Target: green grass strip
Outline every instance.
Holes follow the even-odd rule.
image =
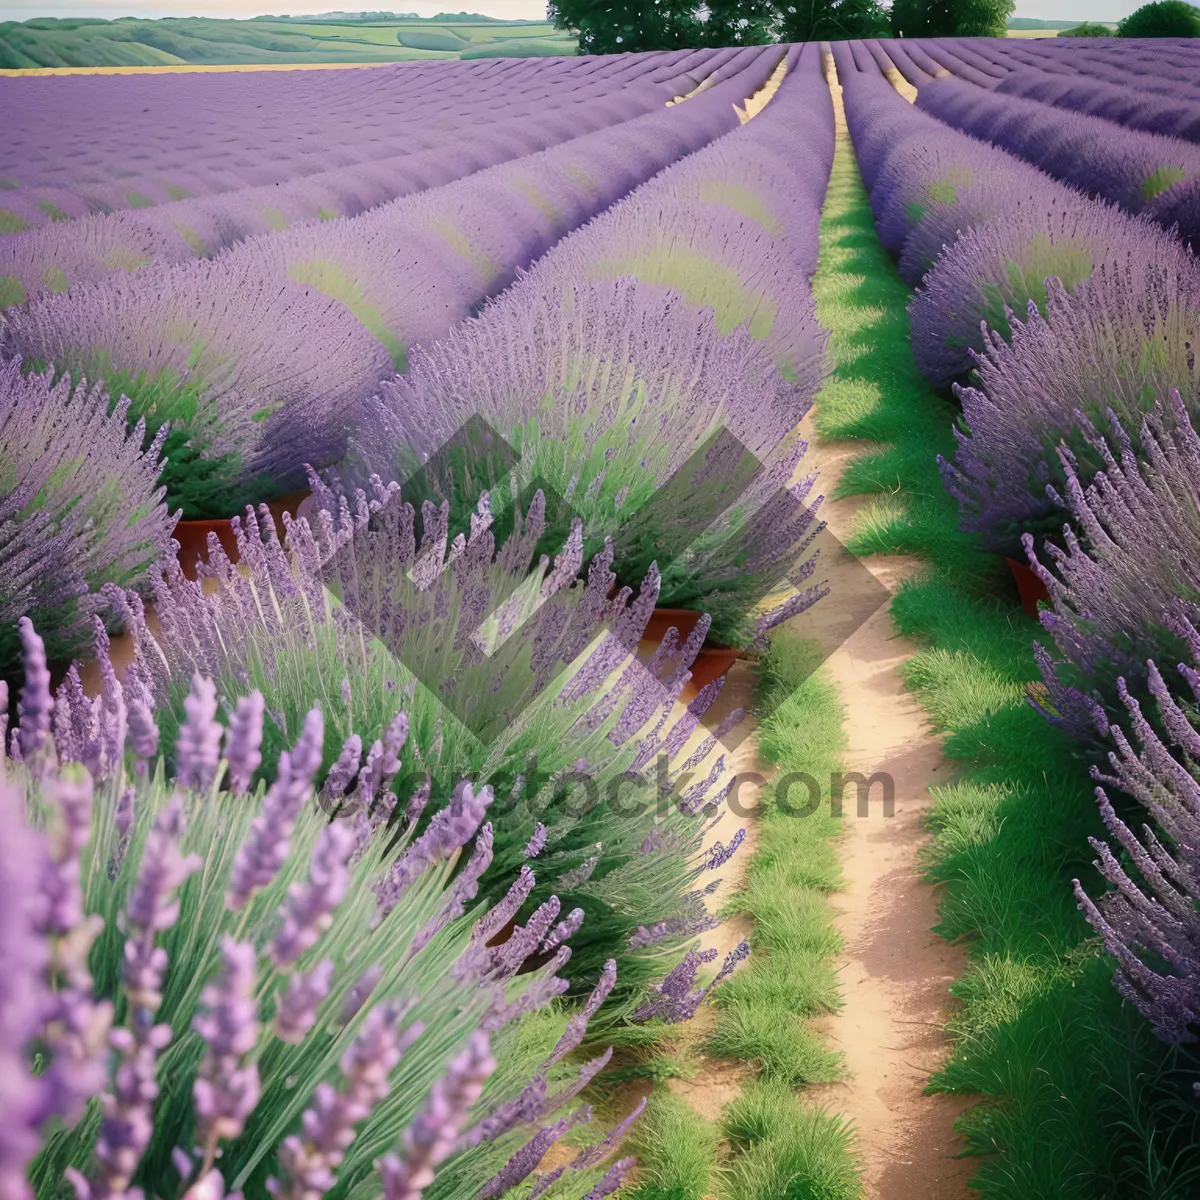
[[[958,531],[955,505],[941,487],[934,455],[953,453],[953,406],[922,383],[910,353],[906,307],[910,294],[875,235],[869,204],[848,144],[840,143],[822,226],[822,257],[814,285],[818,317],[829,330],[837,368],[819,400],[816,424],[826,439],[865,439],[874,444],[846,471],[838,495],[873,495],[849,546],[858,553],[910,553],[924,556],[930,569],[901,588],[891,607],[896,626],[923,646],[904,668],[908,683],[946,737],[945,752],[956,768],[956,782],[933,789],[933,843],[926,861],[932,879],[945,883],[938,932],[969,942],[970,966],[950,990],[963,1004],[951,1025],[957,1044],[930,1088],[981,1098],[958,1122],[972,1152],[981,1156],[975,1185],[986,1198],[1068,1200],[1176,1198],[1200,1194],[1200,1108],[1190,1090],[1198,1072],[1194,1054],[1156,1042],[1147,1024],[1111,987],[1111,968],[1076,909],[1070,886],[1074,876],[1099,890],[1087,837],[1103,833],[1085,764],[1069,740],[1046,724],[1024,701],[1026,683],[1038,678],[1030,649],[1040,627],[1021,613],[1002,564]]]
[[[822,805],[805,817],[784,812],[776,803],[773,788],[765,789],[756,821],[757,838],[744,892],[735,899],[737,909],[753,916],[752,953],[746,965],[715,992],[716,1028],[709,1047],[713,1053],[751,1063],[765,1078],[796,1088],[805,1084],[833,1082],[843,1076],[843,1066],[805,1022],[808,1018],[835,1010],[840,1003],[832,960],[842,946],[832,926],[826,897],[842,883],[836,844],[843,822]],[[785,628],[778,633],[760,662],[760,705],[764,714],[759,731],[760,756],[778,767],[776,777],[804,771],[820,781],[839,769],[844,740],[841,709],[834,687],[816,668],[820,651]]]

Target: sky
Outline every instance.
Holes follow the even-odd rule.
[[[41,0],[32,4],[25,0],[0,0],[0,20],[24,20],[39,16],[116,18],[121,16],[162,17],[169,16],[250,17],[262,14],[301,14],[343,10],[349,11],[372,10],[413,12],[430,17],[441,11],[473,11],[505,19],[544,19],[546,8],[545,0],[448,0],[444,3],[429,3],[419,0],[317,0],[124,0]],[[1017,0],[1015,16],[1067,20],[1116,21],[1138,6],[1141,0]]]

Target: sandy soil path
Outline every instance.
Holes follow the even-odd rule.
[[[856,1127],[867,1200],[968,1200],[972,1161],[954,1159],[963,1147],[952,1123],[969,1103],[952,1097],[923,1095],[928,1076],[944,1059],[951,1043],[942,1026],[954,1002],[946,989],[965,967],[965,952],[935,935],[936,893],[921,877],[917,856],[928,838],[921,821],[930,804],[927,786],[948,776],[939,742],[897,671],[916,648],[896,634],[886,602],[862,622],[863,614],[883,598],[862,575],[863,568],[890,593],[921,564],[902,558],[855,559],[840,549],[865,499],[827,500],[822,510],[832,536],[823,543],[824,569],[839,603],[815,607],[797,628],[837,646],[825,662],[845,708],[846,768],[868,777],[883,772],[894,781],[894,816],[884,816],[882,784],[871,791],[865,818],[859,815],[855,786],[847,786],[844,800],[847,830],[840,851],[846,885],[829,900],[846,947],[838,963],[843,1008],[817,1026],[844,1056],[850,1077],[844,1084],[806,1089],[805,1097],[851,1119]],[[810,439],[809,462],[820,466],[822,491],[833,492],[844,463],[867,448],[861,443],[823,443],[816,438],[809,417],[805,423]]]

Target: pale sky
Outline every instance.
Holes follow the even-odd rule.
[[[285,13],[297,15],[340,10],[352,11],[375,10],[414,12],[428,17],[442,11],[471,11],[506,19],[545,19],[545,0],[448,0],[443,4],[414,0],[317,0],[122,0],[0,0],[0,20],[24,20],[41,16],[89,16],[107,18],[138,16],[152,18],[168,16],[251,17],[256,15]],[[1140,5],[1141,0],[1017,0],[1015,15],[1047,19],[1116,21]]]

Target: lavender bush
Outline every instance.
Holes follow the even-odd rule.
[[[522,159],[519,171],[503,165],[345,221],[312,225],[243,244],[212,260],[146,269],[69,295],[49,296],[9,314],[0,339],[6,351],[105,381],[133,398],[132,414],[173,421],[173,443],[168,448],[168,496],[190,517],[223,517],[244,501],[269,499],[271,486],[285,492],[303,485],[302,463],[327,466],[341,456],[357,410],[396,369],[403,370],[411,344],[435,341],[566,233],[665,166],[739,124],[733,104],[767,80],[777,55],[774,51],[694,99]]]
[[[50,375],[22,375],[20,360],[0,361],[0,667],[14,663],[17,618],[35,613],[58,655],[73,653],[87,636],[94,595],[106,584],[128,585],[143,578],[169,555],[173,521],[162,501],[163,489],[156,485],[161,437],[143,452],[143,429],[126,432],[126,400],[110,410],[106,391],[64,378],[55,384]]]
[[[1066,191],[1057,196],[1028,198],[1017,196],[1011,210],[966,234],[939,260],[910,304],[912,346],[919,368],[933,384],[943,386],[966,376],[974,364],[970,352],[982,349],[981,323],[1006,340],[1011,334],[1009,312],[1026,312],[1032,301],[1044,314],[1046,303],[1045,278],[1055,276],[1068,293],[1099,272],[1122,272],[1139,291],[1146,276],[1186,275],[1194,269],[1192,257],[1179,242],[1145,217],[1134,217],[1109,204]]]
[[[0,759],[3,983],[0,987],[5,1066],[2,1172],[6,1195],[48,1194],[67,1179],[79,1197],[151,1194],[209,1200],[229,1195],[447,1197],[508,1192],[505,1162],[544,1118],[565,1110],[574,1124],[589,1118],[575,1098],[608,1057],[577,1068],[565,1064],[614,982],[610,963],[586,1006],[568,1022],[552,1002],[565,986],[556,974],[571,955],[562,944],[546,964],[516,974],[542,940],[536,916],[500,941],[506,910],[471,904],[492,854],[491,791],[462,781],[451,804],[419,836],[410,822],[393,848],[383,836],[361,842],[350,822],[331,821],[313,799],[312,776],[320,761],[323,717],[313,708],[271,787],[213,802],[226,764],[220,760],[208,790],[189,789],[154,769],[127,773],[125,734],[132,705],[147,701],[135,675],[123,686],[109,668],[89,713],[51,700],[40,639],[24,621],[25,681],[12,759]],[[199,766],[194,748],[212,742],[211,687],[198,675],[176,757],[188,768]],[[577,1187],[598,1186],[625,1130],[620,1127],[571,1173]],[[76,750],[93,759],[91,772],[76,760]]]
[[[791,484],[804,447],[793,434],[824,374],[824,332],[817,324],[806,278],[815,267],[815,237],[834,144],[829,96],[812,45],[802,51],[768,108],[746,125],[675,165],[558,245],[472,322],[414,354],[409,372],[383,384],[352,444],[343,475],[362,483],[373,471],[388,479],[411,479],[469,418],[480,417],[499,432],[522,459],[513,472],[517,490],[539,479],[567,498],[596,539],[612,534],[625,581],[634,582],[670,537],[641,523],[687,462],[723,429],[763,464],[763,471],[744,495],[735,491],[733,463],[709,463],[708,477],[730,483],[726,502],[704,501],[714,526],[663,572],[662,602],[707,609],[718,635],[736,645],[756,632],[743,618],[766,595],[777,593],[758,615],[757,632],[810,604],[817,594],[799,586],[813,569],[805,553],[815,529],[810,479]],[[485,462],[474,477],[445,481],[434,498],[458,500],[490,485]],[[826,111],[802,146],[795,144],[794,128],[823,104]]]
[[[917,103],[927,111],[966,132],[1010,150],[1064,182],[1118,204],[1130,212],[1143,213],[1167,228],[1178,227],[1179,234],[1189,245],[1200,236],[1200,226],[1193,223],[1200,210],[1196,192],[1200,185],[1200,148],[1178,139],[1130,130],[1102,118],[1066,111],[1013,95],[984,91],[956,80],[939,80],[920,90]]]
[[[1183,664],[1179,668],[1193,695],[1187,703],[1175,699],[1152,661],[1147,664],[1150,690],[1157,704],[1160,722],[1169,732],[1162,738],[1146,719],[1136,698],[1124,695],[1132,737],[1113,725],[1111,732],[1117,750],[1109,756],[1111,775],[1095,771],[1093,777],[1134,797],[1153,821],[1137,830],[1120,817],[1103,788],[1096,788],[1101,813],[1113,839],[1112,845],[1092,838],[1097,870],[1114,889],[1093,901],[1078,879],[1074,883],[1078,905],[1117,962],[1114,985],[1141,1012],[1164,1042],[1194,1042],[1200,1026],[1200,788],[1194,776],[1200,759],[1200,741],[1193,723],[1193,706],[1200,697],[1200,674]],[[1194,654],[1200,643],[1195,627],[1188,626],[1188,637]]]
[[[1189,651],[1194,623],[1200,620],[1200,588],[1192,546],[1200,544],[1200,495],[1197,491],[1200,441],[1178,391],[1142,422],[1136,448],[1113,412],[1099,430],[1084,420],[1086,443],[1104,468],[1089,482],[1079,473],[1079,456],[1064,446],[1059,450],[1065,482],[1060,491],[1049,489],[1059,506],[1067,509],[1072,522],[1063,529],[1064,548],[1048,542],[1040,557],[1029,534],[1024,541],[1031,564],[1048,588],[1052,608],[1042,613],[1042,624],[1053,637],[1061,661],[1040,655],[1045,679],[1057,697],[1075,689],[1088,700],[1067,703],[1061,722],[1086,735],[1091,724],[1103,733],[1109,716],[1121,715],[1128,698],[1147,700],[1146,660],[1181,656]],[[1079,729],[1075,710],[1082,707],[1087,718]]]
[[[140,681],[168,746],[183,735],[196,674],[214,680],[213,703],[231,712],[256,690],[267,714],[256,753],[265,778],[278,778],[283,750],[300,735],[308,704],[319,699],[325,717],[318,780],[323,806],[348,818],[363,833],[401,820],[400,792],[411,791],[408,819],[437,822],[464,777],[488,785],[499,799],[493,868],[483,886],[491,896],[531,857],[556,881],[564,908],[580,907],[585,915],[572,976],[578,983],[620,948],[623,993],[632,998],[709,919],[697,881],[707,865],[697,857],[706,822],[729,786],[717,740],[742,717],[736,709],[710,734],[698,724],[721,690],[721,680],[707,686],[685,711],[673,709],[708,626],[704,619],[683,643],[670,637],[647,664],[631,659],[658,595],[657,573],[651,571],[632,602],[629,588],[615,592],[611,545],[591,560],[583,580],[583,531],[577,522],[553,563],[533,556],[545,526],[544,498],[536,495],[508,538],[498,546],[486,495],[472,518],[469,537],[448,538],[449,509],[425,506],[419,540],[414,509],[381,483],[346,506],[315,480],[317,516],[290,522],[284,546],[265,512],[239,526],[239,569],[215,548],[208,573],[221,583],[216,592],[183,577],[176,563],[154,585],[158,632],[151,633],[139,599],[107,589],[137,643],[132,675]],[[661,923],[661,936],[633,940],[637,928]],[[551,901],[543,885],[529,902]],[[204,760],[215,767],[215,746]]]
[[[955,389],[963,407],[964,428],[957,432],[959,447],[952,461],[940,463],[945,486],[958,501],[964,528],[981,533],[991,549],[1011,555],[1019,554],[1020,535],[1028,530],[1039,537],[1057,532],[1065,515],[1060,501],[1047,493],[1068,494],[1058,448],[1065,441],[1072,451],[1071,476],[1085,486],[1104,462],[1082,430],[1087,423],[1107,430],[1113,415],[1128,432],[1136,449],[1144,416],[1177,388],[1188,411],[1200,411],[1200,367],[1192,350],[1200,336],[1200,272],[1190,263],[1184,272],[1131,270],[1125,265],[1099,271],[1068,296],[1059,279],[1046,280],[1046,315],[1031,307],[1025,320],[1009,319],[1011,343],[989,331],[982,352],[973,357],[979,386]]]

